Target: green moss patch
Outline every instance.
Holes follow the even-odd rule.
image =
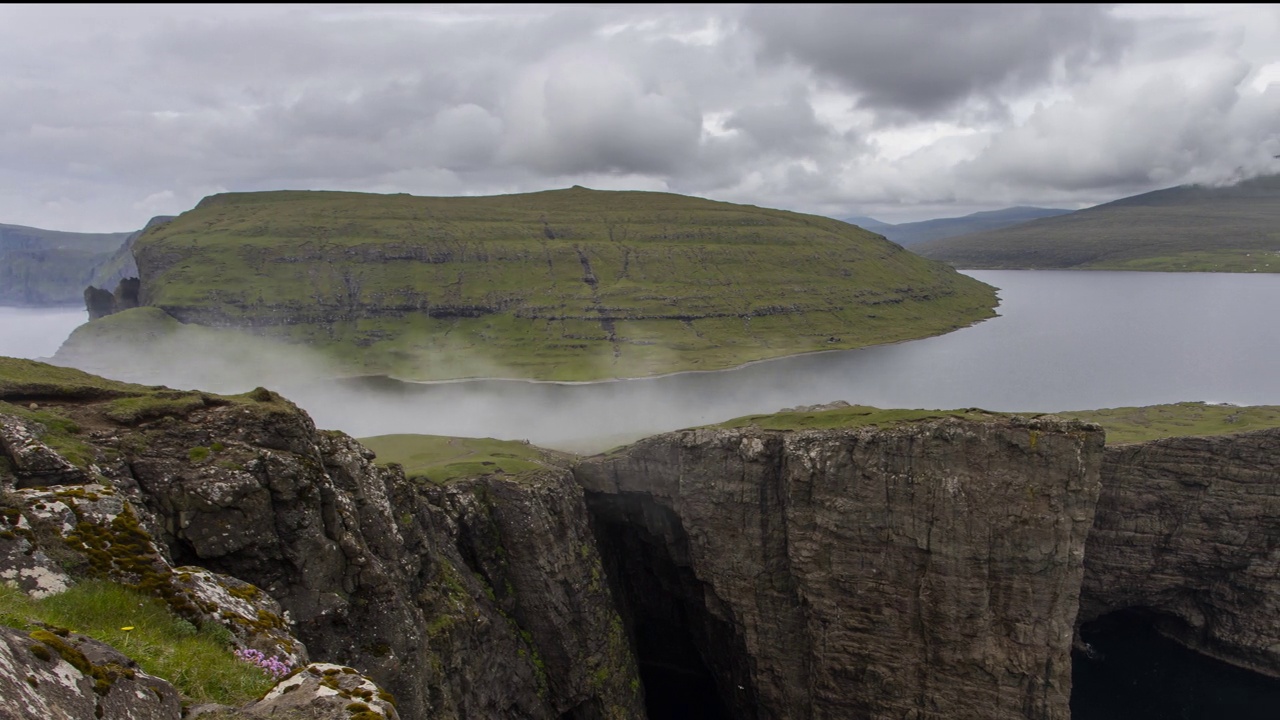
[[[516,441],[425,435],[401,434],[363,438],[359,441],[377,454],[379,464],[397,463],[403,466],[406,476],[421,478],[433,483],[443,483],[453,479],[501,473],[515,476],[523,473],[555,467],[563,467],[570,456]]]

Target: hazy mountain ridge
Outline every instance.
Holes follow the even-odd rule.
[[[1037,219],[1067,214],[1071,210],[1026,206],[1019,206],[996,210],[976,212],[963,216],[939,218],[916,222],[896,224],[885,223],[870,217],[853,217],[844,220],[882,235],[891,241],[904,246],[912,246],[919,243],[1011,226]]]
[[[34,306],[75,304],[82,301],[84,288],[93,279],[95,270],[119,250],[131,233],[79,233],[56,231],[0,223],[0,305]]]
[[[1280,175],[1268,175],[1224,187],[1185,185],[1141,194],[1061,216],[1036,220],[1011,227],[925,243],[912,248],[923,255],[966,268],[1057,268],[1184,271],[1280,272]]]

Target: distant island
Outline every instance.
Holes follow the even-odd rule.
[[[994,289],[860,228],[827,218],[664,193],[573,189],[490,197],[429,197],[300,191],[223,194],[204,199],[196,208],[144,233],[133,246],[140,280],[139,306],[91,322],[72,335],[60,356],[94,356],[105,343],[143,354],[150,340],[177,335],[223,347],[228,333],[258,335],[318,349],[346,374],[387,374],[405,379],[432,380],[488,376],[577,381],[727,368],[756,360],[821,350],[851,348],[940,334],[994,316]]]
[[[1167,271],[1280,272],[1280,175],[1268,175],[1221,187],[1186,185],[1138,195],[1064,215],[1046,218],[998,229],[913,245],[911,250],[962,268],[1127,270]]]

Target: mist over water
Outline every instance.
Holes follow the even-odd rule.
[[[51,357],[74,328],[87,321],[87,311],[83,308],[70,307],[52,308],[21,308],[0,306],[0,356],[34,359]]]
[[[499,380],[422,384],[375,378],[339,381],[324,378],[331,372],[322,359],[304,349],[251,340],[236,344],[172,345],[126,358],[100,358],[89,370],[121,379],[222,392],[243,392],[261,384],[281,392],[311,413],[319,427],[339,429],[358,437],[397,432],[527,439],[536,444],[590,452],[657,432],[723,421],[735,417],[839,400],[883,407],[940,408],[980,407],[992,410],[1046,412],[1197,400],[1241,404],[1280,404],[1280,379],[1273,362],[1280,354],[1280,329],[1271,310],[1280,306],[1280,275],[1050,271],[970,271],[970,275],[1001,288],[1000,317],[943,336],[888,346],[784,358],[727,371],[585,384],[565,384]]]

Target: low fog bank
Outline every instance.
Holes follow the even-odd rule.
[[[52,356],[74,328],[87,321],[87,311],[80,307],[27,308],[0,306],[0,356],[34,359],[44,359]]]

